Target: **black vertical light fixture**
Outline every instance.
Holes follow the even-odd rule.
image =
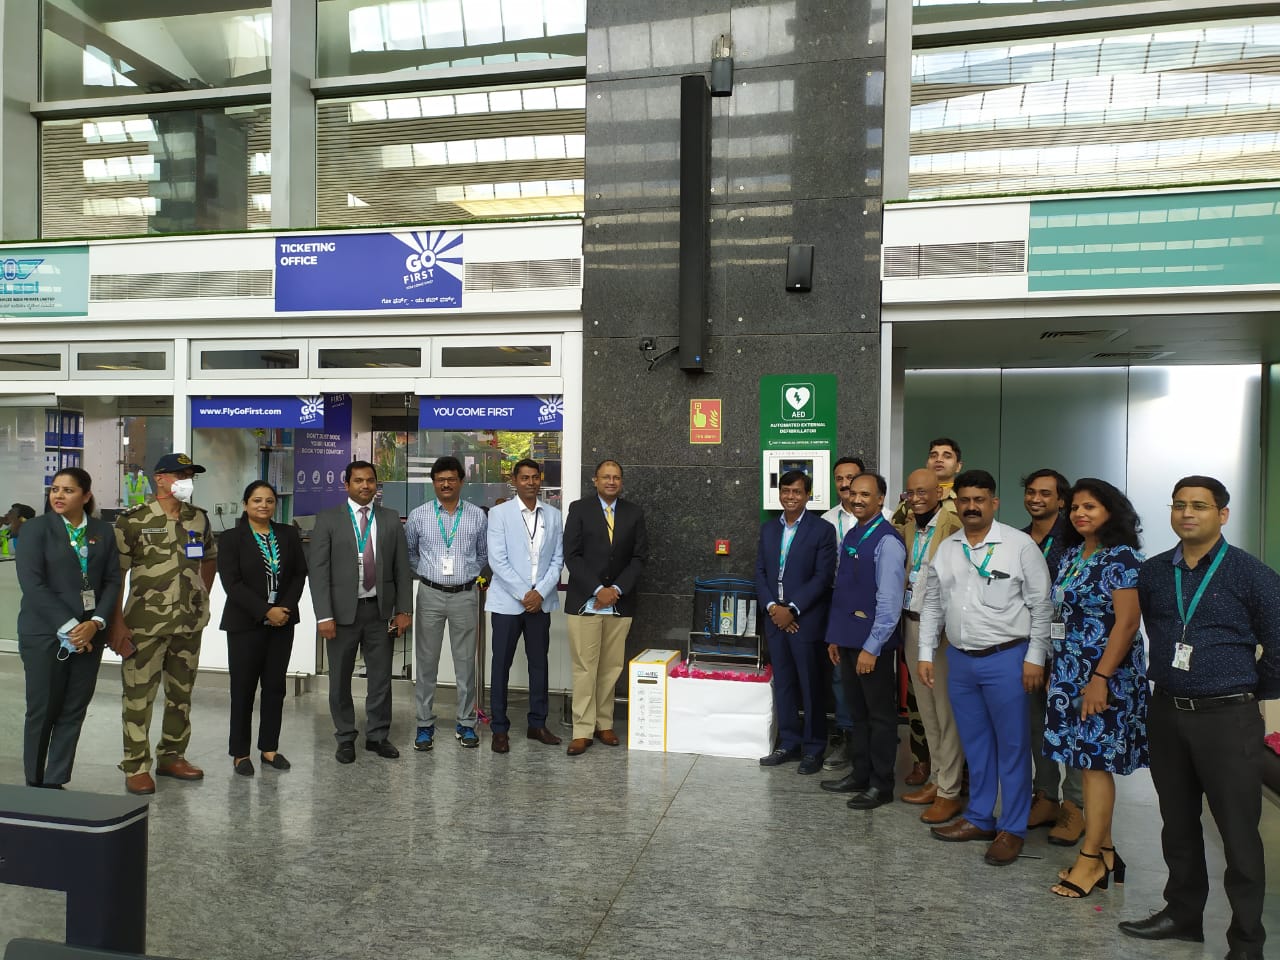
[[[732,43],[731,37],[727,34],[720,34],[713,43],[710,79],[710,88],[712,97],[726,97],[732,95],[733,74]]]

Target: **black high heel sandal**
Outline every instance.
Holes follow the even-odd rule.
[[[1113,854],[1113,865],[1110,869],[1114,877],[1114,881],[1117,885],[1121,885],[1125,883],[1126,866],[1125,862],[1118,853],[1114,847],[1100,847],[1100,852],[1103,853],[1109,852]]]
[[[1067,894],[1058,892],[1051,887],[1051,892],[1058,896],[1068,899],[1081,899],[1087,897],[1096,889],[1107,889],[1109,885],[1109,879],[1112,871],[1106,867],[1101,854],[1090,854],[1080,850],[1079,856],[1103,862],[1104,871],[1103,875],[1093,886],[1086,890],[1069,880],[1060,879],[1057,885],[1065,888],[1077,895],[1073,897]]]

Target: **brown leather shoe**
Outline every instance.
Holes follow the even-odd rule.
[[[937,785],[933,783],[929,783],[912,792],[904,794],[899,798],[903,801],[910,804],[923,805],[928,805],[933,803],[937,796]]]
[[[547,745],[557,745],[561,743],[561,739],[545,727],[530,727],[527,731],[527,739],[536,740]]]
[[[1067,800],[1061,804],[1057,820],[1050,832],[1048,839],[1050,843],[1061,846],[1074,846],[1081,838],[1085,829],[1085,816],[1079,807],[1071,801]]]
[[[991,865],[1000,866],[1008,865],[1017,860],[1024,846],[1024,839],[1005,831],[1000,831],[989,847],[984,857],[985,862]]]
[[[128,793],[138,795],[150,795],[155,793],[155,783],[150,773],[144,771],[125,778],[125,787]]]
[[[607,730],[595,730],[594,737],[606,745],[611,746],[619,746],[620,740],[616,734],[611,728]]]
[[[958,798],[946,798],[938,797],[933,802],[920,816],[920,820],[927,824],[942,824],[956,817],[963,811],[965,804]]]
[[[931,766],[929,762],[918,762],[913,765],[911,772],[904,779],[904,783],[909,786],[920,786],[924,784],[928,781],[931,771]]]
[[[978,827],[966,819],[962,818],[953,823],[943,826],[931,828],[931,834],[937,839],[949,842],[963,842],[977,840],[993,841],[997,835],[996,830],[985,830]]]
[[[203,770],[191,764],[181,756],[176,758],[158,763],[156,767],[156,776],[170,777],[186,781],[202,780],[204,776]]]
[[[1059,805],[1056,801],[1049,799],[1046,793],[1041,790],[1036,790],[1033,795],[1032,803],[1028,817],[1027,826],[1028,830],[1046,826],[1053,827],[1059,820]]]
[[[570,756],[577,756],[586,752],[586,750],[592,746],[593,741],[588,738],[575,738],[571,740],[566,752]]]
[[[492,752],[505,754],[509,752],[510,747],[509,742],[509,735],[505,732],[494,732],[492,735],[491,748]]]

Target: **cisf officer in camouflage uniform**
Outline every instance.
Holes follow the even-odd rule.
[[[198,664],[201,633],[209,620],[209,592],[216,572],[216,540],[205,511],[190,504],[194,475],[206,471],[183,453],[171,453],[161,457],[154,470],[155,501],[128,509],[116,522],[115,532],[122,570],[129,575],[127,596],[113,618],[109,635],[110,647],[122,656],[124,758],[120,765],[129,793],[154,794],[149,733],[153,702],[163,680],[165,695],[162,734],[156,752],[155,774],[185,780],[201,780],[204,772],[183,758],[190,739],[190,701]]]

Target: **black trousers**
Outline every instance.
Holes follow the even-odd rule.
[[[258,746],[261,752],[273,752],[278,749],[283,707],[286,691],[286,673],[293,643],[294,626],[276,627],[261,625],[251,630],[227,632],[230,691],[230,715],[228,753],[234,758],[249,756],[252,726],[252,714],[257,689],[261,687]]]
[[[894,772],[897,750],[897,725],[896,650],[882,651],[872,672],[864,675],[857,673],[856,665],[860,650],[840,648],[840,676],[845,702],[853,723],[847,738],[853,776],[856,783],[867,783],[876,790],[892,792],[895,781]]]
[[[1169,698],[1157,692],[1151,698],[1148,717],[1151,776],[1158,795],[1163,824],[1161,847],[1170,874],[1163,895],[1173,915],[1183,923],[1200,920],[1209,891],[1201,819],[1204,798],[1222,836],[1226,864],[1224,888],[1234,914],[1226,935],[1230,948],[1262,956],[1265,934],[1262,923],[1265,888],[1264,849],[1259,832],[1261,809],[1261,755],[1264,725],[1256,702],[1234,704],[1197,711],[1177,710]]]
[[[55,636],[19,636],[19,650],[25,671],[26,707],[24,730],[24,774],[28,785],[62,785],[70,780],[76,749],[87,709],[94,692],[104,646],[101,632],[93,641],[94,651],[72,655],[62,662],[56,658],[60,643]]]

